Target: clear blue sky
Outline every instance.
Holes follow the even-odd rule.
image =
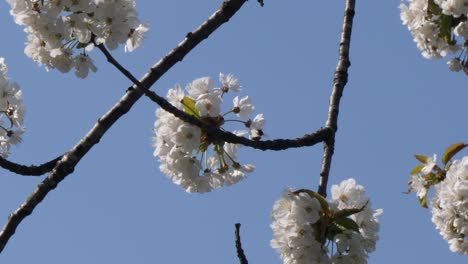
[[[235,223],[240,222],[244,248],[250,263],[281,263],[277,253],[268,244],[273,235],[269,226],[271,208],[285,187],[316,189],[323,146],[279,152],[265,152],[244,148],[239,151],[240,159],[256,164],[257,170],[239,184],[203,195],[187,194],[158,171],[158,161],[152,155],[151,139],[156,105],[143,97],[129,113],[117,123],[77,166],[75,172],[59,185],[20,226],[0,257],[0,263],[16,264],[36,262],[52,264],[137,263],[237,263],[233,239]],[[370,257],[370,263],[466,263],[466,259],[451,252],[431,222],[429,211],[420,207],[414,195],[405,195],[408,174],[417,161],[411,155],[440,153],[453,142],[468,141],[466,116],[468,92],[467,77],[460,73],[449,72],[444,61],[430,61],[422,58],[406,28],[401,25],[398,6],[400,1],[357,1],[351,48],[350,78],[343,97],[330,183],[353,177],[366,188],[374,207],[384,209],[377,249]],[[267,121],[265,132],[272,138],[292,138],[314,131],[324,125],[335,66],[344,5],[343,1],[266,1],[264,9],[250,0],[229,23],[223,26],[168,72],[152,89],[163,95],[176,83],[184,84],[201,76],[217,77],[220,72],[235,74],[259,112],[263,112]],[[21,28],[13,23],[6,1],[0,1],[0,56],[4,56],[10,69],[9,76],[21,85],[28,110],[26,118],[27,131],[22,144],[12,150],[11,160],[26,164],[38,164],[58,156],[76,144],[102,115],[124,94],[129,82],[103,59],[96,49],[91,55],[100,70],[85,80],[79,80],[71,73],[67,75],[37,67],[23,52],[26,37]],[[142,76],[146,70],[216,10],[222,1],[174,1],[137,1],[140,18],[152,25],[143,46],[134,53],[124,54],[123,47],[113,54],[137,76]],[[44,177],[34,178],[18,176],[2,170],[0,174],[0,225],[4,224],[9,214],[16,209]]]

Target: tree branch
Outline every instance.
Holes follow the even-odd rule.
[[[239,232],[241,224],[240,223],[236,223],[235,226],[235,242],[237,255],[241,264],[248,264],[248,261],[246,257],[242,248],[242,246],[240,236],[240,232]]]
[[[51,190],[55,189],[60,182],[67,176],[72,173],[76,165],[91,148],[98,143],[107,130],[120,118],[127,113],[136,102],[144,93],[143,89],[147,89],[153,85],[159,78],[178,62],[182,60],[189,52],[235,14],[247,0],[229,0],[224,2],[220,8],[198,28],[187,35],[183,41],[150,69],[148,73],[144,75],[141,81],[142,87],[129,88],[124,96],[105,114],[99,119],[94,126],[83,139],[61,158],[50,174],[38,185],[36,189],[20,206],[17,210],[10,215],[5,225],[0,233],[0,252],[2,251],[20,223],[25,219],[46,196]]]
[[[14,173],[25,176],[39,176],[51,171],[55,167],[57,163],[62,157],[63,156],[59,156],[59,157],[47,162],[37,166],[36,165],[32,165],[28,166],[15,163],[7,160],[1,157],[0,158],[0,167],[1,167]]]
[[[323,128],[311,134],[307,134],[299,138],[293,139],[280,139],[263,141],[259,140],[250,140],[244,137],[240,137],[230,132],[226,132],[215,126],[210,125],[195,117],[175,107],[164,98],[152,91],[146,89],[142,83],[138,80],[123,66],[116,60],[103,44],[97,45],[97,47],[104,55],[109,63],[110,63],[137,86],[141,88],[146,96],[166,111],[172,114],[183,121],[199,127],[208,133],[209,138],[216,140],[218,139],[226,142],[239,144],[262,150],[275,150],[277,151],[292,148],[297,148],[314,145],[325,140],[330,135],[331,129]]]
[[[240,137],[230,132],[224,131],[214,126],[209,125],[194,117],[176,108],[166,100],[155,93],[151,91],[146,91],[145,95],[158,104],[163,109],[186,122],[197,126],[206,131],[210,139],[216,140],[220,140],[231,143],[243,145],[262,150],[275,150],[277,151],[292,148],[297,148],[309,146],[312,146],[327,139],[331,133],[330,128],[322,128],[311,134],[307,134],[299,138],[293,139],[258,140],[251,140],[244,137]]]
[[[335,72],[333,83],[333,88],[330,100],[328,116],[325,127],[331,129],[331,134],[325,142],[324,140],[324,151],[320,176],[320,180],[318,189],[318,193],[325,197],[327,193],[326,192],[331,163],[335,144],[335,136],[337,129],[340,99],[341,99],[344,89],[348,79],[348,69],[350,66],[349,54],[353,19],[355,12],[355,0],[347,0],[345,10],[341,37],[339,51],[339,60]]]

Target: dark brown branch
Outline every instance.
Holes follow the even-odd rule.
[[[320,174],[320,180],[318,189],[318,193],[325,197],[327,194],[327,186],[330,169],[335,143],[335,135],[338,128],[338,119],[340,99],[341,99],[344,89],[348,79],[348,69],[350,66],[349,54],[353,19],[355,12],[355,0],[347,0],[344,14],[344,18],[340,43],[339,52],[339,60],[335,72],[333,83],[333,88],[330,101],[328,116],[326,124],[326,128],[330,128],[332,132],[330,137],[324,142],[324,152],[322,162],[322,166]]]
[[[128,89],[125,95],[105,114],[100,118],[84,138],[67,153],[60,160],[49,175],[38,185],[36,189],[20,206],[17,210],[10,215],[0,234],[0,252],[2,251],[20,223],[25,219],[46,196],[51,190],[55,189],[60,182],[67,176],[72,173],[76,165],[91,148],[98,143],[107,130],[120,118],[127,113],[136,102],[142,96],[144,91],[138,87]],[[149,72],[141,79],[142,87],[149,88],[165,73],[173,66],[180,61],[195,47],[235,14],[247,0],[229,0],[224,2],[220,8],[198,28],[192,32],[188,34],[182,42],[151,68]]]
[[[15,163],[7,160],[1,157],[0,158],[0,167],[10,171],[19,175],[28,176],[39,176],[51,171],[55,167],[57,163],[62,157],[63,156],[60,156],[50,161],[40,165],[36,166],[37,165],[32,165],[28,166]]]
[[[240,236],[240,232],[239,232],[241,224],[240,223],[236,223],[235,226],[235,242],[237,255],[241,264],[248,264],[248,261],[246,257],[242,248],[242,246]]]
[[[156,103],[163,109],[186,122],[199,127],[206,131],[211,139],[216,140],[218,139],[226,142],[240,144],[254,148],[264,150],[283,150],[291,148],[296,148],[314,145],[325,140],[332,130],[329,129],[321,129],[312,134],[307,134],[300,138],[292,139],[280,139],[264,141],[256,140],[250,140],[246,138],[238,136],[232,133],[223,131],[217,127],[208,124],[193,116],[188,114],[172,105],[164,98],[149,90],[124,67],[116,60],[103,44],[96,45],[105,56],[108,62],[118,69],[122,74],[143,90],[146,96]]]
[[[307,134],[299,138],[293,139],[287,139],[265,140],[266,141],[258,140],[250,140],[244,137],[240,137],[232,133],[221,130],[216,127],[208,125],[200,120],[176,108],[166,100],[155,93],[151,91],[147,91],[145,94],[152,100],[162,107],[161,108],[169,112],[184,121],[197,126],[208,132],[209,139],[220,140],[231,143],[239,144],[262,150],[275,150],[277,151],[292,148],[298,148],[308,146],[312,146],[327,139],[330,134],[331,130],[327,128],[322,128],[311,134]]]

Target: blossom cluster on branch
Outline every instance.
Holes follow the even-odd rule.
[[[463,71],[468,75],[468,11],[468,0],[407,0],[408,5],[402,4],[400,6],[402,23],[407,26],[411,33],[418,48],[422,51],[423,57],[432,59],[444,57],[450,54],[455,54],[455,57],[447,62],[450,70],[458,72]]]
[[[21,142],[21,137],[25,130],[23,126],[23,119],[25,111],[25,108],[22,101],[22,92],[17,84],[10,81],[6,74],[8,69],[4,61],[4,58],[0,57],[0,156],[4,158],[8,156],[11,144],[12,146]]]
[[[364,187],[356,184],[355,179],[349,179],[331,187],[332,197],[329,201],[311,190],[303,190],[293,191],[288,189],[274,205],[272,213],[272,222],[271,227],[275,236],[270,245],[279,252],[282,260],[286,264],[367,263],[368,253],[374,252],[378,238],[379,224],[377,217],[383,212],[381,209],[373,210],[369,200],[365,195]]]
[[[455,161],[448,172],[445,180],[435,187],[435,194],[430,205],[432,213],[432,220],[443,237],[449,243],[451,251],[463,254],[468,254],[468,157],[465,157],[461,160]]]
[[[96,73],[97,69],[87,52],[95,45],[103,43],[110,49],[115,49],[120,44],[125,44],[125,51],[132,51],[141,45],[143,35],[148,29],[148,25],[139,21],[135,10],[136,4],[134,0],[34,0],[30,1],[20,0],[6,0],[12,7],[10,12],[17,24],[25,26],[24,31],[28,34],[25,53],[40,65],[44,65],[48,69],[56,69],[65,73],[74,68],[76,76],[80,78],[86,78],[90,70]],[[77,54],[73,53],[75,49],[82,50]]]
[[[468,145],[460,142],[449,147],[442,157],[442,163],[444,167],[437,166],[436,154],[432,158],[422,155],[416,155],[416,158],[422,163],[413,169],[410,180],[408,183],[410,187],[409,192],[416,192],[418,198],[422,206],[429,207],[432,213],[432,221],[436,226],[443,238],[448,241],[450,250],[462,254],[468,255],[468,157],[458,160],[451,161],[451,158],[458,152]],[[435,186],[435,191],[428,206],[427,201],[428,191],[431,186]]]
[[[213,140],[206,132],[196,126],[186,123],[162,109],[157,109],[154,133],[154,156],[158,157],[161,163],[160,170],[188,192],[207,192],[226,185],[231,185],[241,180],[249,173],[253,171],[255,167],[250,164],[241,164],[238,160],[236,154],[239,145],[225,142],[221,140]],[[194,80],[186,86],[187,96],[179,84],[167,92],[168,101],[176,107],[208,124],[221,128],[227,123],[242,123],[248,130],[238,130],[233,132],[237,135],[248,135],[252,139],[260,139],[263,134],[264,119],[262,114],[256,115],[253,119],[249,118],[255,109],[248,96],[242,98],[234,97],[231,109],[221,115],[221,105],[224,95],[230,91],[236,92],[240,91],[240,87],[237,83],[237,79],[230,75],[225,75],[221,73],[219,77],[221,84],[221,88],[212,88],[212,81],[210,77],[205,77]],[[229,114],[236,115],[239,119],[226,119]]]

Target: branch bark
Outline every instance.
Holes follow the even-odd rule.
[[[130,87],[122,98],[105,114],[99,119],[94,126],[81,141],[77,144],[67,153],[63,156],[48,176],[37,186],[35,191],[10,215],[0,234],[0,253],[4,249],[9,240],[15,232],[17,227],[27,216],[31,214],[36,207],[47,195],[52,190],[67,176],[73,172],[75,167],[91,148],[98,143],[107,130],[120,118],[128,112],[131,108],[141,97],[144,93],[143,86],[145,90],[153,85],[157,80],[173,66],[184,58],[189,52],[218,28],[229,20],[242,6],[248,0],[229,0],[224,2],[220,8],[199,27],[194,31],[189,33],[181,43],[151,68],[147,74],[141,79],[142,87]]]
[[[8,160],[1,157],[0,158],[0,167],[10,171],[19,175],[28,176],[39,176],[51,171],[55,167],[57,163],[62,157],[63,156],[59,156],[59,157],[47,162],[40,165],[32,165],[28,166],[12,162]]]
[[[322,162],[318,192],[320,194],[325,198],[327,194],[327,187],[331,163],[335,145],[335,136],[338,129],[338,120],[340,100],[344,89],[348,79],[348,69],[350,66],[349,54],[353,20],[355,12],[355,0],[347,0],[344,15],[339,51],[339,60],[335,71],[333,83],[333,88],[330,100],[328,115],[325,127],[331,129],[331,135],[324,142],[324,152]]]
[[[242,246],[240,236],[240,228],[241,224],[240,223],[236,223],[235,226],[235,242],[237,255],[239,260],[240,264],[248,264],[248,261],[242,248]]]

